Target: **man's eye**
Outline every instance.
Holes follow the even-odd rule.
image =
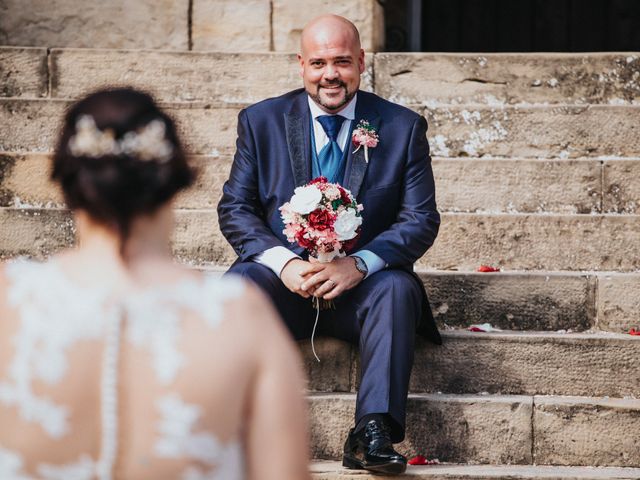
[[[323,63],[321,62],[311,62],[311,65],[315,67],[319,67],[323,65]]]

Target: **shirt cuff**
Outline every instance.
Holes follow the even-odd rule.
[[[279,277],[283,268],[291,259],[300,257],[284,246],[275,246],[264,251],[253,258],[253,261],[269,268]]]
[[[362,259],[366,265],[368,270],[367,275],[364,277],[366,278],[375,273],[383,269],[387,266],[384,260],[377,255],[371,251],[367,250],[362,250],[350,255],[352,256],[356,256]]]

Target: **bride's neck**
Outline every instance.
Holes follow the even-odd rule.
[[[119,233],[113,229],[94,221],[86,212],[80,211],[75,213],[78,242],[77,253],[95,263],[107,264],[120,269],[128,269],[135,264],[145,260],[165,258],[170,256],[169,244],[172,222],[171,209],[163,210],[152,215],[135,219],[130,226],[130,230],[125,242],[124,253],[127,260],[123,260],[122,249],[122,241]]]

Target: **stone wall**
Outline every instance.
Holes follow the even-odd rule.
[[[359,27],[365,51],[379,51],[384,43],[384,30],[383,11],[377,0],[348,0],[340,2],[325,0],[310,0],[302,3],[296,0],[141,0],[133,2],[122,0],[106,0],[102,2],[80,2],[76,0],[0,0],[0,45],[58,47],[185,50],[241,52],[258,51],[297,52],[300,32],[306,22],[315,16],[324,13],[337,13],[350,19]]]

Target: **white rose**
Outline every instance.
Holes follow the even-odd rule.
[[[322,194],[319,189],[312,185],[299,187],[294,190],[294,194],[290,202],[291,211],[301,214],[307,214],[316,209],[322,198]]]
[[[362,223],[362,217],[356,216],[356,210],[351,208],[339,213],[334,224],[334,229],[337,235],[339,241],[344,241],[353,239],[356,235],[356,232]]]

